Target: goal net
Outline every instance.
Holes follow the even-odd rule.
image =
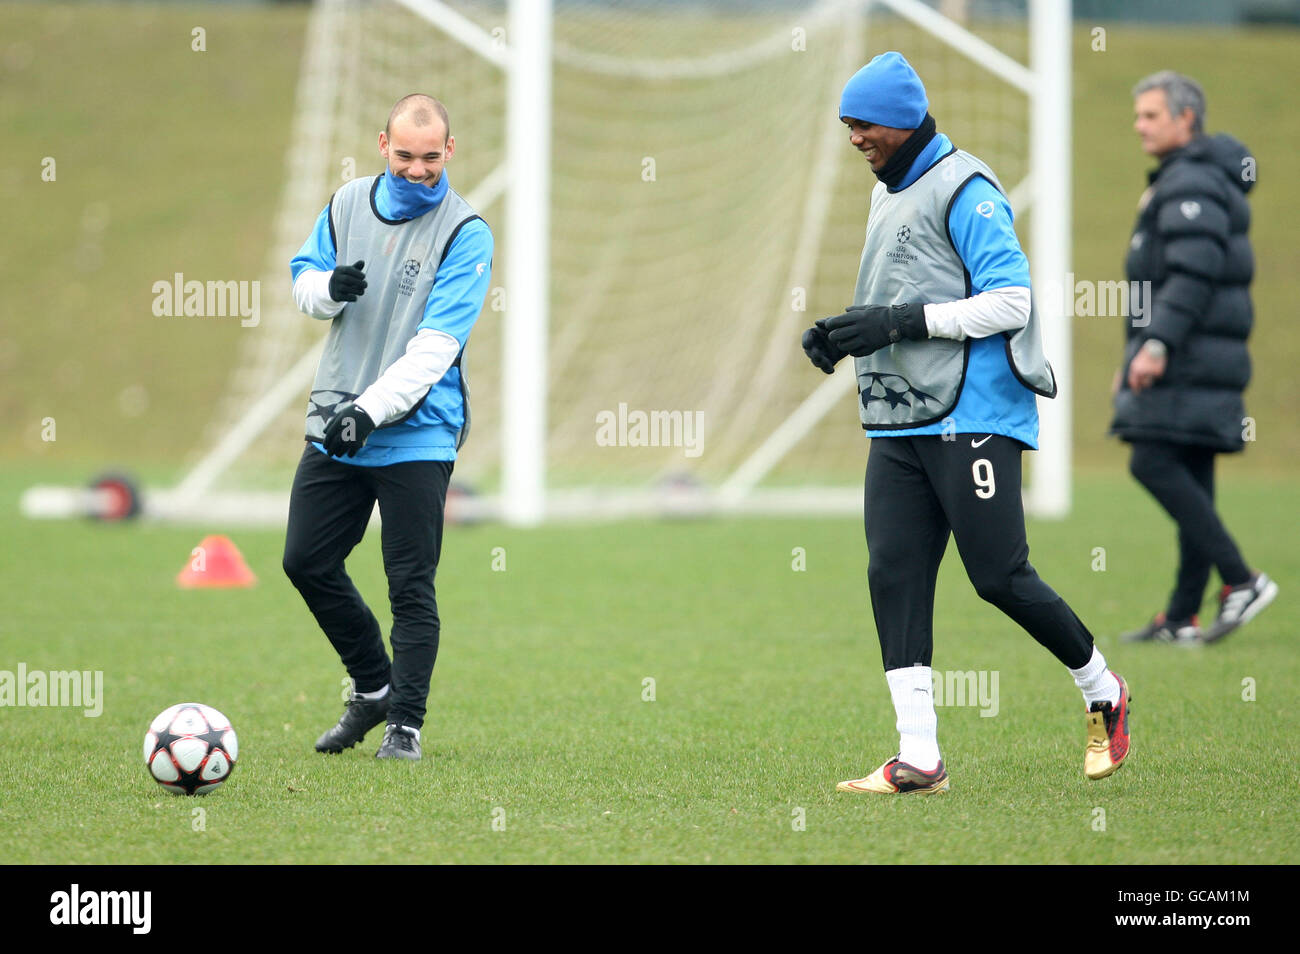
[[[1033,139],[1039,66],[1050,56],[1068,58],[1068,4],[1005,0],[807,0],[801,3],[554,0],[550,15],[550,141],[521,141],[509,108],[511,59],[537,36],[512,36],[509,4],[444,0],[316,0],[305,50],[283,203],[263,283],[264,321],[247,335],[227,392],[181,486],[157,501],[175,513],[197,506],[209,515],[229,507],[231,519],[283,519],[288,472],[300,451],[304,402],[324,325],[294,311],[286,266],[330,196],[346,179],[383,171],[375,140],[393,103],[406,92],[428,92],[447,104],[457,148],[446,174],[492,227],[497,240],[492,287],[464,357],[474,422],[456,469],[453,515],[500,514],[513,454],[538,456],[541,510],[521,519],[693,511],[855,511],[868,447],[858,423],[850,361],[829,379],[808,365],[798,342],[804,327],[850,303],[875,176],[850,147],[836,111],[843,83],[872,55],[901,50],[922,76],[940,131],[990,164],[1010,192],[1030,261],[1064,273],[1064,230],[1030,245],[1044,202],[1068,209],[1068,178],[1052,182],[1034,166],[1044,155]],[[549,291],[543,303],[521,301],[512,283],[510,191],[544,188]],[[546,326],[540,353],[511,353],[510,309],[529,306]],[[1055,473],[1033,482],[1052,491],[1041,510],[1060,512],[1068,501],[1068,430],[1053,454]],[[541,398],[509,400],[506,367],[538,372]],[[1046,314],[1048,348],[1068,398],[1068,344]],[[1030,6],[1066,8],[1055,39],[1033,31]],[[549,182],[518,181],[519,161],[549,148]],[[1068,92],[1055,108],[1068,131]],[[1033,262],[1050,247],[1060,258]],[[256,489],[278,491],[254,504]],[[531,447],[529,423],[542,435]]]

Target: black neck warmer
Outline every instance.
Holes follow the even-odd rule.
[[[894,189],[901,183],[917,157],[936,135],[936,123],[933,117],[927,112],[921,124],[897,150],[881,169],[873,170],[880,181],[884,182],[890,189]]]

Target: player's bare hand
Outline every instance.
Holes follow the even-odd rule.
[[[332,271],[329,283],[329,297],[336,302],[352,302],[357,300],[364,292],[367,286],[364,273],[365,260],[360,260],[350,266],[346,265],[338,266]]]
[[[1152,386],[1165,374],[1167,358],[1154,356],[1144,349],[1139,349],[1130,363],[1128,373],[1128,387],[1137,394],[1144,389]]]

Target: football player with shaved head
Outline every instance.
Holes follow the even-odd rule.
[[[340,657],[354,687],[341,719],[315,742],[317,751],[335,753],[356,745],[375,726],[386,723],[378,758],[421,759],[420,737],[441,630],[433,584],[442,544],[445,497],[457,452],[467,435],[470,419],[462,356],[489,286],[494,241],[489,227],[451,186],[445,169],[456,147],[446,107],[431,96],[414,93],[396,102],[377,141],[386,166],[382,174],[351,180],[334,194],[291,266],[294,299],[303,313],[331,323],[307,409],[304,449],[292,487],[283,566]],[[390,659],[378,623],[344,569],[344,560],[362,538],[376,502],[382,519],[382,551],[393,621]]]

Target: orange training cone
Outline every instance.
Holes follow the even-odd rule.
[[[227,536],[213,535],[205,538],[192,552],[190,561],[177,577],[177,584],[184,588],[215,587],[246,587],[255,584],[256,579],[238,549]]]

